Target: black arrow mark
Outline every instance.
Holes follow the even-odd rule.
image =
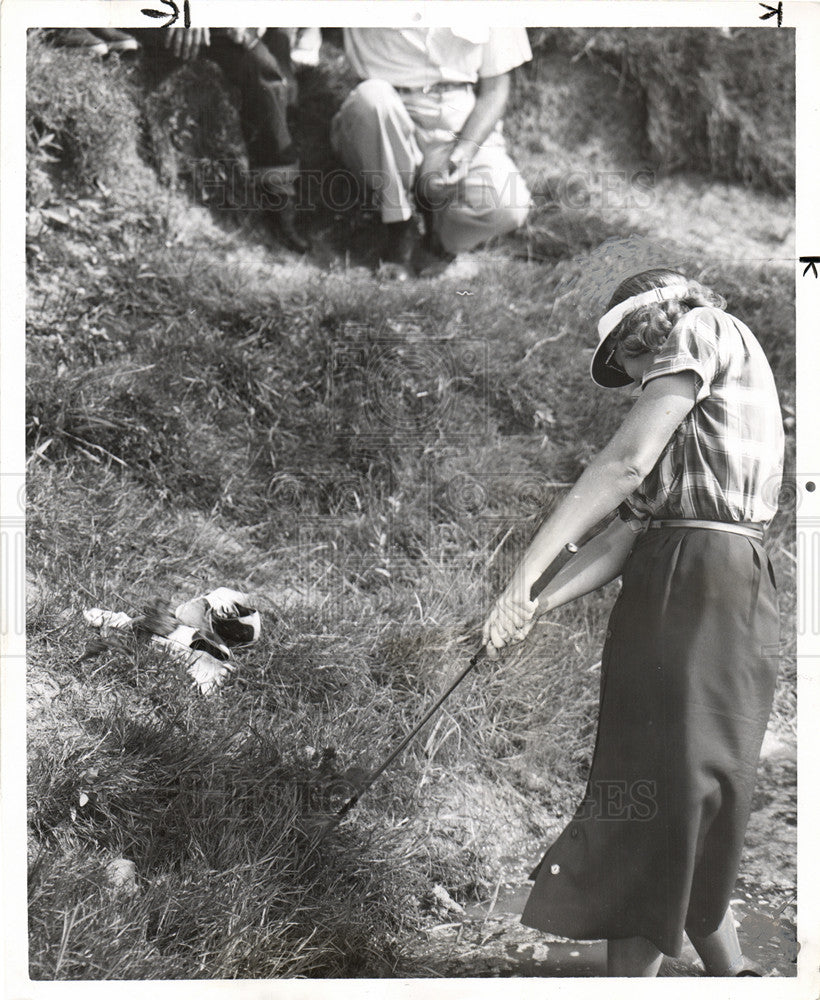
[[[175,23],[179,17],[179,9],[174,0],[160,0],[160,2],[171,9],[170,17],[167,12],[149,8],[142,8],[141,13],[149,17],[156,18],[160,18],[169,17],[164,27],[169,27]]]
[[[776,15],[778,28],[782,26],[783,12],[783,5],[782,0],[780,1],[776,8],[764,3],[757,4],[765,9],[766,13],[760,15],[759,19],[764,20],[769,19]]]
[[[820,264],[820,256],[802,256],[798,258],[800,263],[805,263],[806,266],[803,272],[802,276],[806,276],[810,269],[814,277],[817,278],[818,274],[817,265]]]
[[[175,24],[179,18],[179,8],[175,0],[160,0],[161,3],[170,9],[170,13],[152,8],[142,8],[141,13],[152,18],[169,18],[162,27],[169,27]],[[183,7],[183,21],[185,28],[190,28],[191,23],[190,12],[190,5],[189,0],[184,0]]]

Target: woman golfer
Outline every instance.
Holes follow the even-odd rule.
[[[603,654],[598,732],[586,795],[574,818],[542,859],[522,919],[526,925],[575,939],[608,939],[608,976],[654,976],[664,955],[679,956],[685,930],[711,976],[758,975],[740,951],[730,905],[749,813],[758,757],[773,697],[779,636],[775,581],[761,538],[779,488],[783,458],[782,422],[774,379],[760,345],[746,325],[724,311],[724,299],[678,272],[657,268],[632,276],[619,286],[598,326],[599,344],[590,366],[593,380],[601,387],[641,386],[637,400],[611,439],[538,532],[483,628],[489,655],[527,635],[536,615],[564,604],[622,575],[622,590],[611,613]],[[529,588],[566,545],[617,508],[620,515],[579,551],[533,602]]]

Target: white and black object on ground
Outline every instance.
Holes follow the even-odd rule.
[[[147,607],[142,614],[135,617],[94,607],[83,612],[86,621],[101,632],[99,639],[90,643],[83,658],[97,655],[107,649],[121,648],[123,633],[128,629],[138,637],[163,646],[176,659],[184,663],[188,674],[201,693],[206,695],[215,692],[235,669],[232,648],[251,644],[259,638],[261,627],[259,612],[250,606],[247,596],[229,588],[220,588],[210,593],[181,604],[174,612],[158,605]]]
[[[213,632],[229,647],[248,645],[258,640],[261,629],[260,613],[250,605],[249,598],[243,593],[223,587],[179,605],[174,612],[180,622],[201,630]]]

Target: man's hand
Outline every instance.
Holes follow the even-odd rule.
[[[171,50],[175,56],[187,61],[196,58],[201,48],[210,46],[210,33],[208,28],[187,28],[179,26],[174,26],[165,29],[165,48]]]
[[[443,179],[443,186],[448,193],[452,193],[457,186],[465,179],[469,171],[471,157],[468,151],[462,147],[456,146],[453,150],[447,164],[446,174]]]
[[[506,644],[522,642],[529,633],[535,622],[536,612],[539,608],[538,601],[532,601],[517,588],[508,588],[497,601],[484,626],[482,643],[486,646],[488,658],[492,660],[498,659],[500,651]]]
[[[247,49],[254,48],[259,41],[264,30],[259,28],[235,27],[227,28],[227,36],[235,43],[241,45]]]
[[[458,186],[468,174],[471,158],[470,149],[456,144],[451,151],[446,163],[437,163],[420,176],[417,183],[417,193],[423,204],[433,209],[444,207],[456,196]]]

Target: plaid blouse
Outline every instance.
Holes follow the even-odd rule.
[[[622,517],[638,532],[650,519],[678,519],[683,518],[768,523],[775,514],[783,469],[784,435],[778,397],[771,369],[756,338],[742,322],[717,308],[699,307],[688,312],[676,324],[642,380],[641,389],[654,377],[686,371],[695,372],[697,393],[696,404],[676,430],[650,474],[620,508]]]

